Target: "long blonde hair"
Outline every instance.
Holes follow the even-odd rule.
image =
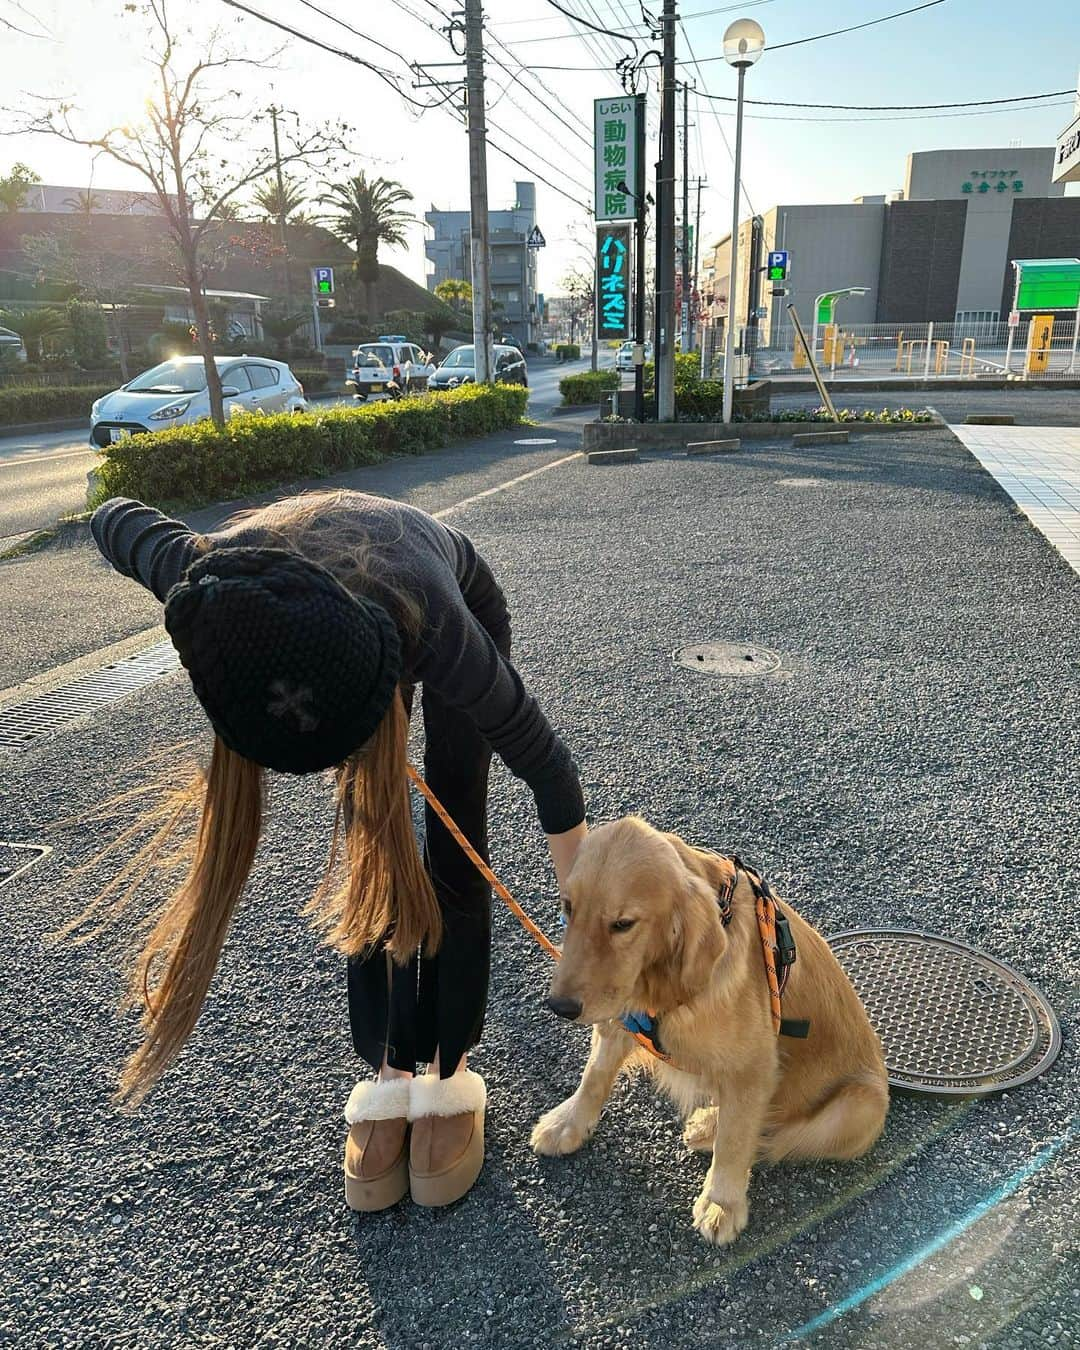
[[[235,910],[253,864],[265,813],[266,772],[215,737],[208,770],[196,770],[184,786],[171,792],[113,844],[114,849],[151,826],[154,832],[86,911],[60,931],[69,936],[90,919],[99,922],[79,940],[88,940],[126,909],[143,879],[179,864],[187,864],[184,879],[160,909],[135,961],[124,1006],[141,1008],[142,1041],[126,1063],[116,1095],[119,1101],[137,1105],[180,1053],[199,1016]],[[416,846],[406,772],[409,717],[399,691],[369,742],[336,769],[336,810],[327,876],[306,909],[333,945],[348,956],[362,955],[383,943],[395,961],[404,964],[418,948],[436,950],[443,929],[435,893]],[[314,494],[244,516],[242,523],[272,530],[285,544],[330,567],[349,588],[379,596],[408,637],[418,638],[422,614],[416,601],[379,568],[378,553],[347,519],[347,494]],[[197,823],[177,850],[166,857],[167,848],[178,829],[197,812]],[[336,876],[342,838],[346,865],[342,879]]]

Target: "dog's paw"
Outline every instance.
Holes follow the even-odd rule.
[[[542,1116],[533,1127],[530,1141],[534,1152],[546,1156],[559,1156],[574,1152],[584,1144],[593,1132],[596,1122],[583,1119],[579,1102],[572,1096]]]
[[[712,1151],[716,1137],[717,1109],[714,1105],[695,1109],[686,1120],[683,1135],[684,1144],[690,1151]]]
[[[693,1221],[695,1229],[708,1242],[715,1245],[725,1245],[733,1242],[746,1226],[748,1219],[748,1202],[746,1196],[727,1198],[717,1202],[706,1187],[698,1196],[693,1209]]]

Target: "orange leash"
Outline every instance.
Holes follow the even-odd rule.
[[[526,930],[554,961],[561,960],[561,951],[531,919],[471,844],[415,767],[410,763],[405,766],[409,779],[420,792],[468,858]],[[776,946],[775,906],[771,899],[757,893],[755,898],[757,919],[765,963],[774,1031],[779,1034],[781,1023],[781,1006],[780,989],[775,960]],[[630,1031],[635,1040],[653,1056],[670,1063],[670,1057],[660,1050],[642,1033]]]

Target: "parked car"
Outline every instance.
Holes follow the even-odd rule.
[[[427,354],[406,339],[393,337],[359,345],[353,352],[351,367],[347,370],[345,382],[360,402],[373,395],[383,394],[395,398],[402,392],[424,389],[435,368]]]
[[[21,336],[10,329],[0,327],[0,356],[21,361],[27,361],[27,356]]]
[[[128,436],[196,422],[211,416],[203,356],[177,357],[159,364],[92,404],[90,416],[90,444],[100,447]],[[293,413],[307,411],[303,388],[286,363],[266,359],[229,356],[215,358],[221,380],[226,416],[240,412]]]
[[[463,384],[475,382],[475,348],[470,344],[460,346],[451,351],[429,380],[428,387],[433,391],[451,389]],[[517,384],[527,387],[528,383],[526,362],[521,352],[513,347],[497,345],[493,347],[494,379],[496,383]]]
[[[616,354],[616,370],[621,371],[632,371],[634,367],[633,356],[634,349],[636,344],[631,340],[622,343]],[[648,362],[653,360],[653,347],[651,342],[645,342],[644,347],[644,360]]]

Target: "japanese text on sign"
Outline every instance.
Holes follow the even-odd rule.
[[[597,230],[597,328],[599,337],[610,339],[627,339],[630,335],[630,229],[626,226],[606,226]]]
[[[595,132],[595,212],[597,220],[629,220],[635,218],[636,206],[633,195],[636,171],[636,99],[631,97],[594,100]]]

